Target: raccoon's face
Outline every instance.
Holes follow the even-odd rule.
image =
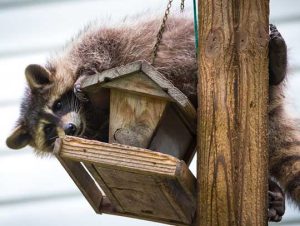
[[[74,94],[72,90],[67,90],[66,92],[52,103],[46,100],[45,101],[45,105],[40,109],[39,116],[36,121],[32,122],[34,129],[32,130],[36,131],[33,135],[35,146],[38,150],[47,151],[52,151],[56,138],[65,134],[75,136],[81,136],[85,129],[85,125],[82,119],[80,112],[80,104],[78,100]]]
[[[76,136],[80,136],[84,133],[85,127],[85,123],[81,116],[81,105],[73,92],[73,81],[66,82],[65,77],[60,76],[56,76],[41,66],[37,65],[29,65],[25,71],[26,78],[29,86],[25,93],[25,96],[21,105],[21,114],[15,129],[7,139],[7,146],[13,149],[19,149],[28,145],[34,147],[38,153],[48,152],[52,152],[56,138],[65,134]]]

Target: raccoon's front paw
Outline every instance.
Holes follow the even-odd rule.
[[[268,217],[269,221],[272,221],[277,222],[281,221],[283,215],[285,211],[285,196],[282,190],[277,183],[270,179],[269,180],[269,186],[268,197],[269,201],[268,208]]]
[[[82,91],[80,84],[75,84],[73,90],[74,93],[81,103],[82,102],[88,102],[89,100],[88,96]]]
[[[270,85],[277,85],[281,83],[284,79],[286,75],[287,65],[287,47],[285,42],[283,38],[280,33],[274,25],[270,24],[270,30],[269,51],[269,81]]]

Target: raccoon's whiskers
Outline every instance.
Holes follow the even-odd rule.
[[[79,102],[75,96],[73,96],[74,102],[74,106],[76,114],[77,113],[79,113],[79,108],[80,110],[81,106]]]
[[[49,141],[52,141],[58,138],[59,138],[59,136],[55,136],[51,138],[50,137]]]
[[[70,106],[73,111],[77,113],[79,112],[80,103],[78,101],[75,95],[73,94],[71,97],[71,102]]]
[[[60,138],[58,136],[55,136],[51,137],[51,138],[47,140],[42,143],[42,147],[45,147],[43,149],[45,150],[52,151],[51,149],[53,149],[54,147],[54,141],[58,138]],[[52,142],[53,140],[53,144],[50,146],[51,150],[50,148],[49,150],[49,141]]]
[[[69,105],[72,110],[72,94],[71,97],[71,101],[69,96],[67,96],[67,105]]]

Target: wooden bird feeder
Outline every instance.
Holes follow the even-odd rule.
[[[148,63],[144,61],[138,61],[124,66],[111,69],[89,77],[83,81],[81,86],[84,92],[87,93],[92,103],[96,106],[109,108],[109,143],[82,139],[68,136],[57,140],[54,152],[83,194],[97,213],[106,213],[132,217],[177,225],[188,225],[192,223],[196,207],[196,179],[189,170],[187,166],[191,161],[195,152],[196,116],[196,111],[185,95]]]

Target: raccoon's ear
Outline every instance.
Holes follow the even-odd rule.
[[[47,69],[40,65],[34,64],[30,64],[32,65],[28,65],[25,70],[25,74],[27,82],[31,90],[42,89],[47,87],[52,84],[51,76],[49,71]]]
[[[6,143],[9,148],[14,149],[19,149],[24,147],[30,143],[31,139],[31,137],[29,133],[28,132],[27,128],[24,127],[26,126],[20,125],[16,127],[11,134],[6,140]]]

